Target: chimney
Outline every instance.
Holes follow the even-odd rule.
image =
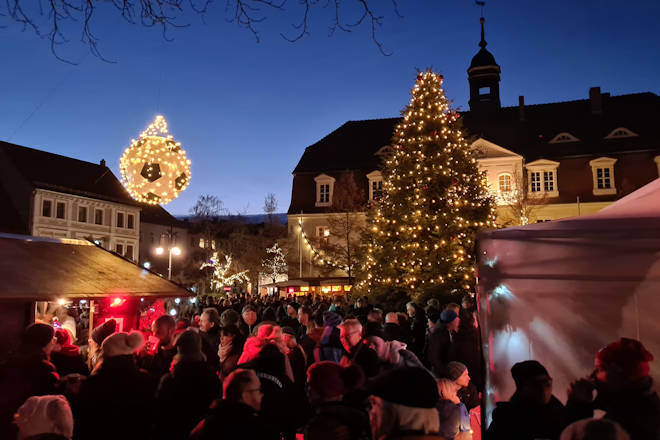
[[[589,95],[592,114],[597,115],[602,114],[602,97],[600,87],[592,87],[589,91]]]
[[[100,166],[105,167],[106,165],[106,163],[104,159],[101,159],[100,162]]]
[[[525,121],[525,111],[524,113],[525,107],[524,100],[524,96],[519,96],[519,115],[520,121]]]

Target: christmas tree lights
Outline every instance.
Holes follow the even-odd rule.
[[[120,170],[122,178],[122,183],[132,197],[137,201],[154,205],[159,204],[167,204],[179,195],[188,185],[190,181],[190,162],[180,144],[174,141],[172,136],[168,134],[167,122],[163,116],[158,115],[137,140],[133,139],[130,146],[125,150],[120,160]]]
[[[475,235],[480,229],[495,227],[494,203],[488,191],[485,176],[479,172],[476,158],[466,142],[460,129],[459,114],[451,110],[442,88],[442,76],[426,70],[418,75],[409,104],[402,114],[403,118],[396,128],[392,141],[393,153],[383,165],[383,195],[368,211],[362,279],[358,287],[365,288],[374,293],[401,290],[408,292],[413,299],[424,293],[452,292],[459,293],[470,291],[474,284],[473,253]]]

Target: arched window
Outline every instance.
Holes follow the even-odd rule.
[[[503,173],[498,176],[498,187],[500,192],[510,192],[512,189],[512,178],[511,174],[505,173]]]

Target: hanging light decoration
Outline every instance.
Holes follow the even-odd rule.
[[[181,147],[168,133],[167,122],[163,116],[158,115],[137,140],[133,139],[130,146],[125,150],[120,160],[120,169],[123,185],[135,200],[152,205],[167,204],[178,196],[188,185],[190,181],[190,160],[187,159],[185,151]]]

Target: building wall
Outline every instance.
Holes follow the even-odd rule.
[[[31,235],[43,237],[58,238],[91,239],[97,241],[105,248],[117,252],[134,261],[139,259],[140,215],[140,208],[138,207],[41,189],[36,189],[33,194],[32,209]],[[64,203],[64,218],[57,218],[57,203]],[[79,221],[79,208],[87,208],[86,221]],[[44,201],[50,201],[50,215],[44,216]],[[102,214],[102,224],[95,224],[96,210],[100,210]],[[124,227],[118,227],[118,213],[123,214],[123,221]],[[129,215],[133,218],[132,228],[128,227]]]

